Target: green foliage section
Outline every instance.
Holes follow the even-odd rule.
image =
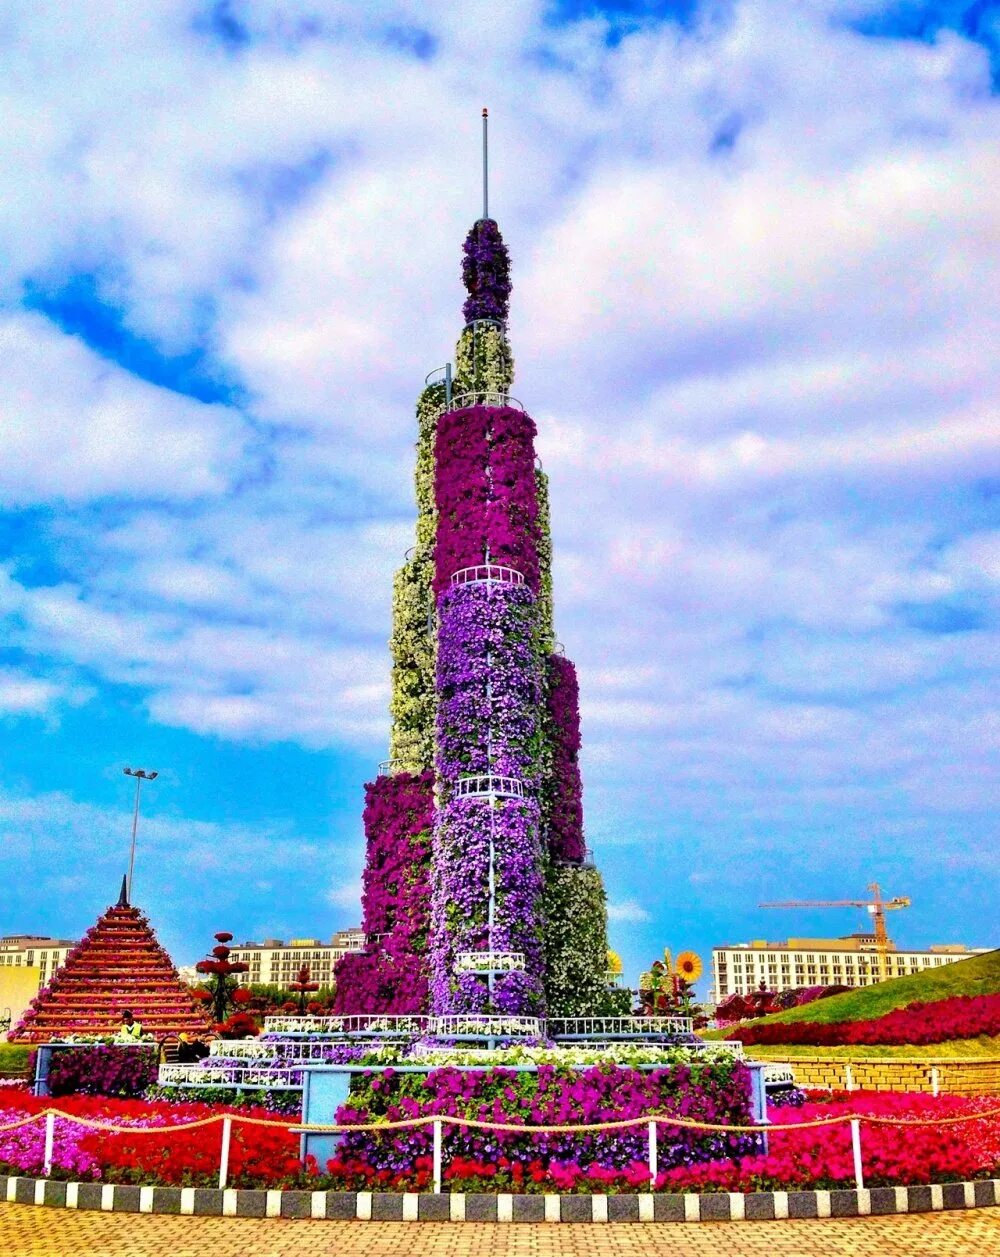
[[[446,401],[443,383],[427,387],[417,402],[418,433],[415,480],[417,507],[416,545],[406,563],[398,570],[394,578],[392,631],[390,645],[393,661],[392,676],[390,758],[401,760],[411,772],[432,767],[434,755],[435,699],[435,635],[433,629],[433,558],[436,524],[434,493],[434,450],[437,416]]]
[[[22,1073],[27,1070],[29,1057],[31,1049],[28,1045],[1,1043],[0,1048],[0,1075],[7,1074]]]
[[[511,349],[506,336],[500,329],[489,325],[467,326],[461,334],[456,349],[456,376],[454,388],[456,394],[473,391],[509,392],[514,379],[514,363]]]
[[[549,862],[545,874],[544,900],[546,971],[546,992],[549,1015],[557,1017],[621,1015],[628,1012],[629,993],[609,988],[607,977],[607,913],[604,886],[599,872],[593,868]]]
[[[429,630],[429,610],[431,605],[430,562],[410,562],[396,573],[393,591],[393,628],[390,643],[393,658],[391,712],[390,757],[402,761],[410,772],[432,767],[434,753],[435,698],[434,675],[435,656],[433,635]]]
[[[945,964],[938,968],[842,993],[778,1014],[759,1019],[759,1023],[772,1022],[809,1022],[827,1024],[836,1022],[869,1020],[917,1001],[929,1002],[957,995],[982,995],[1000,992],[1000,951],[993,951],[967,960]],[[867,1055],[872,1048],[851,1048],[855,1055]],[[832,1049],[821,1049],[821,1054]]]
[[[555,647],[552,566],[552,547],[548,477],[541,469],[535,471],[538,534],[537,547],[539,566],[539,591],[536,603],[537,624],[536,631],[539,655],[546,656],[551,654]]]
[[[749,1051],[755,1059],[779,1061],[798,1059],[841,1059],[850,1060],[867,1059],[910,1060],[1000,1060],[1000,1036],[981,1036],[975,1039],[953,1040],[927,1045],[841,1045],[825,1047],[799,1044],[775,1046],[754,1045]]]

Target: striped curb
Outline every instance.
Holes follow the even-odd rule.
[[[797,1219],[899,1214],[986,1207],[1000,1205],[1000,1179],[919,1186],[787,1192],[605,1195],[392,1193],[159,1187],[70,1182],[0,1175],[0,1201],[84,1210],[179,1215],[389,1221],[569,1222],[576,1223],[639,1222],[680,1222]]]

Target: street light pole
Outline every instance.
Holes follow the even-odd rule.
[[[153,781],[158,775],[158,771],[139,769],[133,770],[129,765],[123,769],[125,775],[136,778],[136,789],[132,829],[130,856],[127,883],[127,898],[130,905],[132,900],[132,888],[140,799],[141,784],[143,780]]]

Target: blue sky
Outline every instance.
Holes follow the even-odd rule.
[[[425,374],[449,358],[460,321],[459,244],[477,211],[479,106],[493,116],[491,205],[513,250],[516,393],[534,414],[553,491],[558,633],[582,674],[587,832],[608,881],[613,940],[633,975],[662,949],[857,928],[859,913],[762,913],[760,899],[857,897],[873,878],[914,905],[892,922],[901,942],[998,944],[996,673],[1000,536],[997,343],[1000,5],[811,0],[790,10],[785,3],[336,4],[291,2],[103,4],[78,8],[32,3],[5,9],[0,272],[0,827],[8,875],[0,888],[0,930],[78,935],[114,897],[128,853],[131,795],[124,763],[161,771],[145,797],[135,893],[179,962],[194,960],[220,927],[242,936],[328,934],[359,919],[362,784],[386,753],[390,578],[412,538],[413,402]]]

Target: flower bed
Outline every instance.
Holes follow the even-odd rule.
[[[654,1184],[649,1178],[643,1126],[636,1133],[610,1132],[600,1136],[493,1137],[445,1127],[443,1177],[446,1190],[534,1192],[745,1191],[854,1187],[849,1124],[835,1126],[771,1132],[769,1155],[745,1155],[735,1146],[736,1160],[694,1161],[695,1141],[707,1136],[662,1128],[659,1147],[661,1169]],[[233,1114],[229,1184],[247,1187],[298,1187],[347,1190],[431,1190],[430,1130],[354,1136],[326,1168],[298,1160],[298,1138],[282,1126],[240,1125],[239,1114],[293,1123],[298,1114],[282,1117],[271,1110],[192,1103],[173,1104],[77,1096],[59,1100],[58,1108],[73,1115],[128,1128],[152,1130],[228,1112]],[[350,1109],[340,1109],[338,1116],[388,1117],[394,1113],[470,1111],[513,1122],[617,1120],[626,1110],[639,1116],[660,1104],[688,1117],[738,1122],[746,1115],[726,1102],[724,1088],[654,1096],[655,1074],[624,1080],[622,1072],[603,1067],[577,1077],[575,1091],[549,1087],[543,1074],[533,1092],[520,1075],[484,1077],[441,1069],[430,1089],[398,1082],[401,1076],[368,1077]],[[972,1115],[964,1124],[902,1127],[862,1124],[863,1171],[867,1187],[994,1178],[1000,1170],[1000,1118],[974,1115],[997,1110],[997,1100],[854,1092],[775,1111],[771,1120],[796,1125],[831,1116],[855,1114],[920,1120]],[[205,1186],[217,1185],[222,1123],[156,1135],[94,1131],[60,1118],[55,1121],[52,1178],[107,1182]],[[44,1124],[41,1120],[16,1130],[0,1132],[0,1173],[42,1175]],[[0,1125],[43,1110],[50,1102],[21,1091],[2,1094]],[[733,1143],[738,1136],[709,1136]]]
[[[221,1123],[155,1136],[93,1130],[63,1118],[56,1118],[51,1178],[128,1183],[161,1183],[171,1185],[217,1185],[221,1138]],[[230,1182],[231,1186],[273,1185],[292,1180],[303,1168],[297,1158],[299,1140],[285,1128],[233,1124],[230,1155]],[[147,1129],[197,1121],[216,1113],[234,1111],[250,1116],[280,1121],[270,1110],[247,1108],[236,1110],[200,1103],[167,1103],[144,1100],[122,1100],[84,1096],[61,1097],[53,1106],[72,1115],[117,1126]],[[40,1176],[43,1171],[45,1126],[41,1120],[12,1131],[0,1132],[0,1172]],[[22,1093],[4,1096],[0,1109],[0,1125],[52,1106],[52,1101]]]
[[[929,1003],[917,1001],[872,1020],[825,1023],[803,1022],[741,1025],[726,1036],[749,1045],[776,1045],[797,1044],[817,1046],[864,1045],[926,1045],[954,1039],[967,1039],[1000,1034],[1000,994],[956,996]]]
[[[110,1046],[96,1046],[64,1049],[53,1054],[48,1076],[48,1085],[51,1096],[58,1097],[80,1093],[99,1096],[136,1097],[143,1095],[156,1081],[159,1053],[155,1045],[149,1049],[125,1048]]]
[[[671,1066],[646,1072],[607,1063],[583,1069],[539,1065],[536,1073],[499,1068],[474,1072],[445,1067],[420,1075],[383,1071],[356,1079],[349,1103],[338,1110],[338,1122],[365,1123],[444,1114],[500,1123],[558,1126],[621,1121],[666,1112],[709,1123],[743,1125],[750,1123],[749,1073],[740,1060],[729,1057],[679,1058]],[[462,1163],[495,1164],[504,1159],[514,1180],[561,1185],[561,1177],[572,1165],[594,1167],[610,1181],[632,1182],[638,1168],[647,1165],[648,1129],[641,1123],[633,1128],[598,1132],[525,1134],[453,1127],[446,1134],[448,1173],[451,1182],[470,1178]],[[418,1173],[432,1149],[432,1131],[429,1125],[380,1136],[362,1132],[347,1134],[332,1169],[335,1174],[359,1176],[389,1183]],[[662,1128],[659,1144],[661,1166],[687,1165],[725,1155],[741,1155],[756,1147],[757,1135]]]

